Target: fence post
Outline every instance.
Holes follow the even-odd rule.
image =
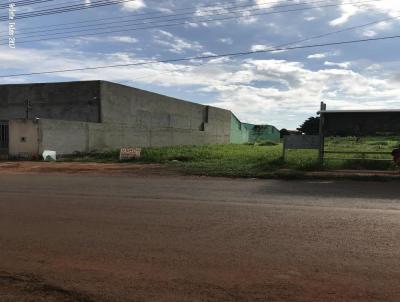
[[[282,156],[284,162],[286,158],[286,136],[284,136],[283,139],[283,152]]]
[[[324,136],[324,115],[323,113],[326,109],[326,104],[322,102],[321,103],[320,114],[319,133],[320,142],[319,153],[319,158],[318,156],[320,166],[323,166],[324,160],[324,141],[325,143]]]

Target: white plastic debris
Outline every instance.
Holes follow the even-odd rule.
[[[46,150],[45,150],[42,155],[44,160],[49,161],[56,161],[56,151]]]

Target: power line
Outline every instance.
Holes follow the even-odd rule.
[[[55,1],[53,0],[22,0],[24,1],[19,1],[4,3],[0,3],[0,9],[2,9],[9,8],[9,7],[11,3],[15,5],[17,7],[25,6],[34,4],[38,4],[41,3]]]
[[[393,16],[395,17],[386,18],[366,23],[359,25],[349,27],[339,30],[326,33],[312,36],[307,38],[302,39],[274,46],[275,48],[278,47],[282,47],[300,43],[320,38],[325,37],[336,34],[361,28],[370,26],[372,25],[381,23],[400,18],[400,16]],[[204,62],[206,63],[201,63],[197,65],[199,66],[203,65],[208,62]]]
[[[14,19],[23,19],[36,17],[41,16],[51,15],[69,12],[76,11],[93,8],[106,6],[123,3],[128,2],[135,1],[137,0],[112,0],[108,2],[105,2],[105,0],[98,0],[100,1],[92,2],[89,4],[83,3],[81,4],[66,6],[53,9],[44,10],[40,11],[21,14],[17,15]],[[8,16],[1,16],[0,21],[8,21]]]
[[[84,34],[72,35],[62,36],[60,37],[56,35],[61,35],[66,33],[58,33],[47,35],[38,35],[28,36],[24,38],[33,38],[42,36],[46,36],[46,38],[29,40],[23,40],[18,42],[21,44],[36,42],[51,40],[77,37],[88,36],[92,36],[96,35],[114,33],[118,33],[130,31],[134,31],[147,29],[158,28],[170,27],[180,25],[209,22],[222,21],[240,18],[243,16],[228,16],[230,17],[194,20],[193,18],[181,18],[177,20],[186,20],[183,22],[178,22],[166,24],[158,24],[153,26],[149,26],[132,28],[125,28],[128,26],[123,26],[122,29],[92,33]],[[246,17],[258,16],[290,12],[301,11],[311,9],[321,8],[321,6],[317,7],[312,7],[296,9],[281,11],[272,11],[254,14],[247,15]],[[5,45],[5,43],[1,43],[0,45]],[[143,24],[151,24],[149,22]],[[161,22],[168,22],[166,21],[158,21]],[[231,12],[226,14],[232,14]],[[168,20],[169,23],[172,20]],[[329,7],[334,5],[329,5]],[[324,6],[322,7],[328,7]]]
[[[176,14],[172,15],[166,15],[128,20],[100,23],[89,25],[84,25],[60,28],[31,31],[23,31],[22,38],[25,34],[36,33],[48,33],[53,32],[62,31],[64,32],[53,34],[64,34],[82,32],[86,32],[94,30],[108,29],[121,27],[122,25],[108,26],[112,24],[117,24],[130,23],[125,26],[138,25],[143,25],[162,22],[166,22],[184,20],[188,18],[182,18],[166,20],[154,21],[155,20],[160,19],[180,16],[191,15],[196,13],[196,11],[193,12]],[[261,3],[258,5],[244,5],[227,7],[223,10],[219,8],[215,8],[211,10],[205,11],[211,13],[207,15],[198,16],[194,16],[191,18],[209,17],[237,13],[252,12],[265,10],[270,8],[260,8],[241,10],[235,10],[244,7],[257,7],[269,4],[268,2],[266,3]],[[314,1],[288,5],[275,6],[273,9],[296,6],[316,4],[321,2],[323,3],[326,1]],[[344,3],[344,5],[349,4],[360,4],[368,2],[374,2],[382,0],[365,0],[356,2]],[[25,38],[45,36],[49,35],[29,35]],[[87,28],[94,27],[100,25],[107,25],[107,27],[97,27],[93,29],[82,29]],[[63,31],[69,29],[81,29],[77,31]],[[129,23],[134,21],[148,21],[150,22]],[[320,6],[317,8],[326,7],[324,6]],[[336,6],[338,4],[330,4]],[[232,9],[232,11],[227,11]]]
[[[124,23],[134,21],[141,21],[159,19],[163,18],[180,16],[185,15],[191,15],[196,13],[197,11],[195,7],[185,8],[184,10],[191,9],[193,11],[189,12],[176,14],[169,14],[167,15],[163,14],[156,16],[144,18],[130,20],[111,22],[99,23],[97,22],[91,25],[82,25],[70,27],[63,27],[60,29],[69,29],[89,27],[105,24],[111,24]],[[205,7],[208,10],[203,10],[202,12],[222,11],[222,9],[232,9],[248,7],[257,7],[265,5],[268,5],[272,3],[280,3],[278,0],[273,2],[265,2],[257,4],[237,5],[232,6],[228,7],[223,7],[225,6],[215,8],[215,6]],[[327,1],[316,1],[314,2],[306,2],[297,4],[293,4],[280,6],[274,6],[273,9],[277,8],[291,6],[305,5],[309,4],[325,2]],[[24,33],[33,33],[46,31],[54,31],[58,29],[45,29],[47,30],[31,31],[24,31]],[[99,21],[103,21],[111,18],[104,18],[102,19],[96,19]],[[120,20],[122,17],[115,17],[111,19],[116,19]],[[380,0],[368,0],[371,1],[382,1]],[[126,16],[127,18],[132,16]],[[82,24],[84,22],[78,22]],[[75,22],[71,24],[76,24]],[[149,15],[155,15],[154,14]]]
[[[267,48],[274,52],[274,49],[283,47],[291,45],[295,45],[300,43],[317,39],[324,37],[330,36],[336,34],[357,29],[369,26],[383,22],[386,22],[395,19],[400,18],[400,16],[394,16],[396,17],[392,17],[379,20],[366,23],[359,25],[348,27],[343,29],[330,32],[322,34],[312,36],[298,40],[274,46]],[[205,65],[209,63],[209,61],[205,61],[191,66],[198,67]],[[141,77],[132,79],[133,80],[137,80],[150,77],[149,76],[149,75]],[[241,55],[236,55],[239,56]]]
[[[82,3],[82,0],[77,0],[73,1],[70,1],[58,3],[59,4],[54,4],[36,7],[39,9],[49,7],[53,7],[62,4],[69,4],[69,5],[73,3]],[[173,10],[175,11],[191,9],[197,8],[192,6],[193,7],[181,8],[174,8]],[[223,1],[227,4],[231,3],[233,4],[237,4],[237,1]],[[203,4],[205,5],[198,6],[198,8],[201,8],[209,6],[215,7],[216,5],[207,5]],[[87,21],[82,21],[80,22],[75,22],[61,23],[64,24],[73,24],[85,22]],[[278,0],[274,1],[267,2],[272,4],[275,3],[282,3],[282,1]],[[153,13],[140,13],[136,14],[132,14],[135,15],[140,15],[155,14]],[[109,18],[101,18],[104,19],[115,19],[119,17],[111,17]],[[36,0],[39,1],[57,1],[55,0]],[[33,0],[23,0],[26,1],[35,1]],[[294,1],[292,0],[283,0],[286,1]],[[8,3],[3,4],[8,6]],[[332,0],[326,0],[329,1],[334,1]],[[217,5],[219,6],[221,6],[222,5]],[[254,2],[253,5],[255,5]],[[161,7],[160,10],[161,12]],[[97,19],[92,19],[95,20]]]
[[[60,13],[73,11],[96,7],[94,2],[93,2],[89,5],[80,3],[79,5],[70,6],[66,7],[61,7],[54,9],[42,11],[31,12],[24,14],[19,14],[18,17],[19,19],[29,18],[46,15],[56,14]],[[0,16],[0,21],[4,21],[8,20],[8,16]],[[77,24],[86,22],[88,21],[83,21],[81,22],[77,22],[63,23],[66,24]],[[114,1],[120,1],[124,2],[137,1],[135,0],[111,0]],[[280,3],[280,1],[271,1],[273,2],[268,2],[271,3]],[[105,0],[99,0],[100,2],[103,1],[107,1]],[[377,1],[382,1],[380,0],[374,0]],[[118,18],[117,16],[116,18],[112,18],[114,19]],[[138,15],[142,15],[140,14],[135,14]],[[103,19],[107,19],[109,18],[105,18]],[[189,9],[193,9],[193,6],[192,8]],[[99,5],[100,6],[101,2]],[[48,26],[49,27],[52,25]]]
[[[321,38],[340,33],[362,28],[367,27],[381,23],[393,20],[398,19],[400,18],[400,15],[392,17],[391,17],[378,20],[362,24],[349,27],[334,31],[322,34],[317,35],[307,38],[301,39],[295,42],[291,42],[291,43],[278,46],[279,47],[285,46],[287,45],[296,44],[312,40]]]
[[[24,76],[28,76],[50,74],[72,72],[78,71],[93,70],[133,66],[141,66],[153,64],[166,63],[172,63],[195,60],[200,60],[213,59],[227,57],[242,56],[265,53],[269,53],[279,51],[287,51],[301,49],[307,49],[321,47],[343,45],[347,45],[356,43],[360,43],[376,41],[391,40],[400,38],[400,35],[396,35],[392,36],[387,36],[372,38],[354,40],[334,42],[328,43],[307,45],[303,46],[283,47],[274,48],[265,50],[236,52],[221,54],[199,56],[171,59],[159,60],[131,63],[120,64],[89,67],[57,70],[37,72],[4,75],[0,75],[0,78],[6,78]]]
[[[89,7],[95,5],[102,4],[106,3],[107,0],[98,0],[88,3],[83,3],[81,2],[77,4],[64,6],[60,6],[52,9],[48,9],[39,11],[33,11],[25,13],[19,14],[16,18],[17,20],[17,18],[21,19],[35,16],[41,14],[52,14],[58,12],[56,11],[68,10],[66,9],[71,10],[80,9],[84,7]],[[34,0],[23,0],[26,2],[31,2]],[[1,20],[2,19],[8,16],[1,16]],[[111,0],[114,1],[116,0]]]
[[[270,51],[276,51],[275,47],[276,48],[284,47],[284,46],[296,44],[303,42],[308,41],[319,38],[324,37],[335,34],[360,28],[388,21],[399,18],[400,16],[397,16],[393,17],[382,19],[376,21],[370,22],[363,24],[346,28],[339,30],[323,34],[313,36],[299,40],[271,47]],[[204,62],[199,64],[195,65],[197,67],[208,63],[209,62]],[[237,56],[243,55],[247,55],[245,54],[237,54]],[[147,76],[143,76],[145,77],[140,77],[142,78],[149,77]]]
[[[60,2],[57,3],[46,5],[35,6],[35,9],[41,9],[51,7],[56,7],[62,5],[70,5],[74,3],[82,3],[82,0],[76,0],[72,1]],[[56,1],[58,0],[42,0],[43,2]],[[24,8],[27,10],[30,8]],[[21,6],[16,5],[19,7]],[[36,3],[39,4],[41,3]]]
[[[40,16],[50,15],[62,13],[67,12],[75,11],[92,8],[110,5],[126,2],[135,1],[137,0],[113,0],[109,1],[105,0],[96,0],[98,1],[93,1],[89,3],[81,3],[72,5],[57,7],[56,8],[30,12],[17,15],[15,19],[22,19],[35,17]],[[0,21],[6,21],[3,19],[8,17],[7,16],[0,17]]]
[[[43,0],[15,0],[11,2],[13,3],[17,3],[29,1],[34,2],[45,1]],[[9,1],[4,1],[0,2],[0,5],[9,5],[10,3],[10,1],[8,0]],[[47,0],[50,1],[55,1],[53,0]]]
[[[13,0],[15,1],[8,1],[0,3],[0,6],[9,6],[11,4],[15,4],[17,6],[22,5],[28,2],[33,4],[38,3],[54,1],[57,1],[55,0],[21,0],[17,1]]]
[[[110,17],[104,18],[92,19],[83,21],[65,22],[67,23],[52,24],[46,25],[46,28],[55,27],[59,27],[65,25],[90,23],[92,22],[108,20],[114,20],[118,19],[118,20],[126,18],[129,18],[133,16],[141,16],[159,14],[159,12],[149,12],[145,13],[140,13],[130,14],[127,16],[120,15],[115,17]],[[174,8],[174,11],[180,11],[198,9],[211,8],[215,8],[215,5],[204,5],[196,7]],[[262,4],[264,5],[278,3],[282,3],[282,1],[277,0],[279,1],[273,1],[263,2]],[[218,7],[225,8],[224,6],[229,4],[230,3],[238,3],[235,1],[224,1],[226,2]],[[35,26],[33,27],[25,28],[21,28],[21,30],[29,29],[42,28],[42,26]],[[291,0],[285,0],[288,1],[293,1]],[[330,1],[335,1],[333,0],[327,0]]]

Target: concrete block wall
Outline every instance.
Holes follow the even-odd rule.
[[[83,122],[75,122],[58,120],[48,119],[42,119],[38,121],[39,143],[39,155],[45,150],[52,150],[57,151],[58,154],[71,154],[76,151],[83,152],[89,149],[89,123]]]
[[[232,113],[230,111],[221,109],[214,107],[208,107],[208,121],[206,124],[206,132],[212,134],[211,137],[217,136],[217,138],[221,140],[221,143],[229,143],[230,141],[231,117]]]
[[[37,122],[32,120],[23,120],[13,120],[9,121],[9,154],[11,157],[22,158],[30,158],[38,156],[39,152],[39,138],[38,131],[39,127]]]
[[[150,141],[149,134],[147,129],[141,129],[133,126],[129,126],[124,124],[89,124],[89,130],[87,139],[88,141],[88,146],[85,152],[94,151],[104,151],[115,150],[119,148],[126,147],[144,147],[150,145]]]
[[[249,129],[245,127],[243,123],[241,123],[239,119],[233,114],[231,116],[230,143],[237,144],[243,144],[249,142],[249,138],[250,134]]]
[[[38,129],[39,151],[46,149],[54,150],[62,154],[70,154],[76,151],[83,152],[113,150],[123,147],[147,147],[152,146],[156,147],[180,145],[190,145],[244,143],[250,140],[250,135],[248,130],[230,111],[214,107],[188,102],[162,95],[114,83],[102,81],[9,85],[0,85],[0,120],[13,120],[25,117],[26,99],[31,100],[30,118],[38,117]],[[17,133],[21,132],[21,128],[15,127]],[[19,145],[23,149],[26,144]],[[16,140],[14,146],[18,145]]]
[[[183,101],[154,93],[118,84],[101,81],[101,121],[104,123],[111,123],[132,124],[140,126],[144,128],[152,128],[156,127],[200,130],[202,124],[205,107],[201,105]]]
[[[280,131],[275,127],[271,125],[256,125],[250,124],[244,123],[246,124],[242,124],[249,130],[249,142],[266,141],[280,142]]]
[[[72,154],[75,152],[90,152],[95,151],[99,152],[110,151],[125,147],[158,147],[184,145],[217,144],[223,139],[229,138],[229,135],[213,134],[198,130],[167,128],[140,128],[134,125],[107,123],[93,123],[62,121],[58,120],[41,119],[38,123],[38,137],[39,145],[38,149],[40,154],[45,150],[53,150],[62,155]]]
[[[27,100],[30,101],[31,107],[29,110],[29,119],[42,118],[76,121],[95,122],[99,122],[100,114],[100,81],[90,81],[86,82],[49,83],[33,84],[0,85],[0,120],[26,119]]]
[[[192,103],[169,97],[113,83],[101,81],[101,123],[110,124],[120,123],[130,125],[134,125],[140,128],[151,129],[154,134],[162,131],[157,128],[175,129],[175,139],[169,137],[169,141],[179,140],[182,144],[190,144],[189,140],[195,144],[212,143],[217,143],[221,144],[230,142],[230,111],[218,108]],[[177,130],[191,130],[195,136],[205,138],[198,142],[191,140],[192,137],[186,134],[188,132]],[[204,135],[197,134],[198,131],[204,131]],[[165,141],[166,138],[160,136],[160,140]],[[184,137],[178,139],[179,133]],[[188,142],[186,143],[183,138],[187,138]],[[160,142],[159,144],[165,145],[165,143]]]

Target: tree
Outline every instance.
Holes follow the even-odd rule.
[[[280,137],[283,138],[285,136],[290,135],[290,132],[285,128],[284,128],[280,130]]]
[[[320,118],[318,117],[310,117],[301,125],[300,126],[297,130],[307,135],[318,135],[319,133],[319,126]]]

